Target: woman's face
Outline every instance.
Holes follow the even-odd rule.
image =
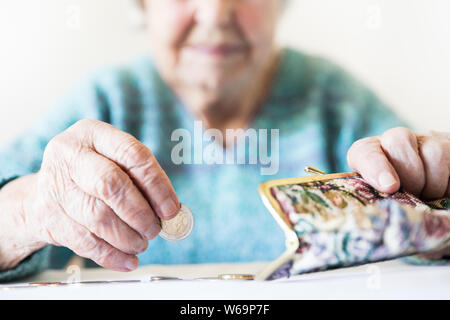
[[[219,99],[224,95],[232,94],[241,87],[245,87],[246,82],[251,81],[252,77],[264,68],[272,57],[275,31],[283,0],[144,0],[146,9],[147,23],[151,39],[151,46],[156,64],[165,81],[177,88],[200,89]]]

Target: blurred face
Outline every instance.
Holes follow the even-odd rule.
[[[274,44],[274,36],[278,18],[280,13],[282,0],[144,0],[147,14],[147,23],[151,39],[151,46],[156,64],[163,78],[176,90],[183,90],[188,89],[203,92],[204,96],[212,102],[228,95],[236,95],[241,88],[246,88],[248,83],[265,68],[273,56]]]

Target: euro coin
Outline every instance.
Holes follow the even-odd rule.
[[[173,218],[169,220],[161,220],[161,231],[159,235],[165,240],[174,241],[180,241],[186,239],[191,233],[193,229],[194,224],[194,220],[193,215],[190,209],[186,205],[182,204],[179,213]]]

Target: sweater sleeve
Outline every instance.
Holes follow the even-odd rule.
[[[105,100],[100,91],[91,81],[86,81],[75,89],[46,114],[43,118],[39,120],[28,130],[16,139],[0,148],[0,189],[12,180],[19,177],[37,172],[40,169],[43,153],[48,142],[57,135],[79,120],[87,118],[107,121],[108,117]],[[0,272],[0,282],[10,281],[30,275],[46,268],[49,266],[53,246],[47,246],[26,258],[13,269]]]

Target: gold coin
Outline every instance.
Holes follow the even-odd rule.
[[[169,220],[161,220],[161,231],[159,235],[164,239],[171,241],[179,241],[184,239],[188,237],[191,233],[193,229],[194,224],[194,220],[193,215],[190,209],[186,205],[182,204],[179,213],[173,218]]]
[[[254,275],[246,274],[222,274],[217,277],[221,280],[254,280]]]

